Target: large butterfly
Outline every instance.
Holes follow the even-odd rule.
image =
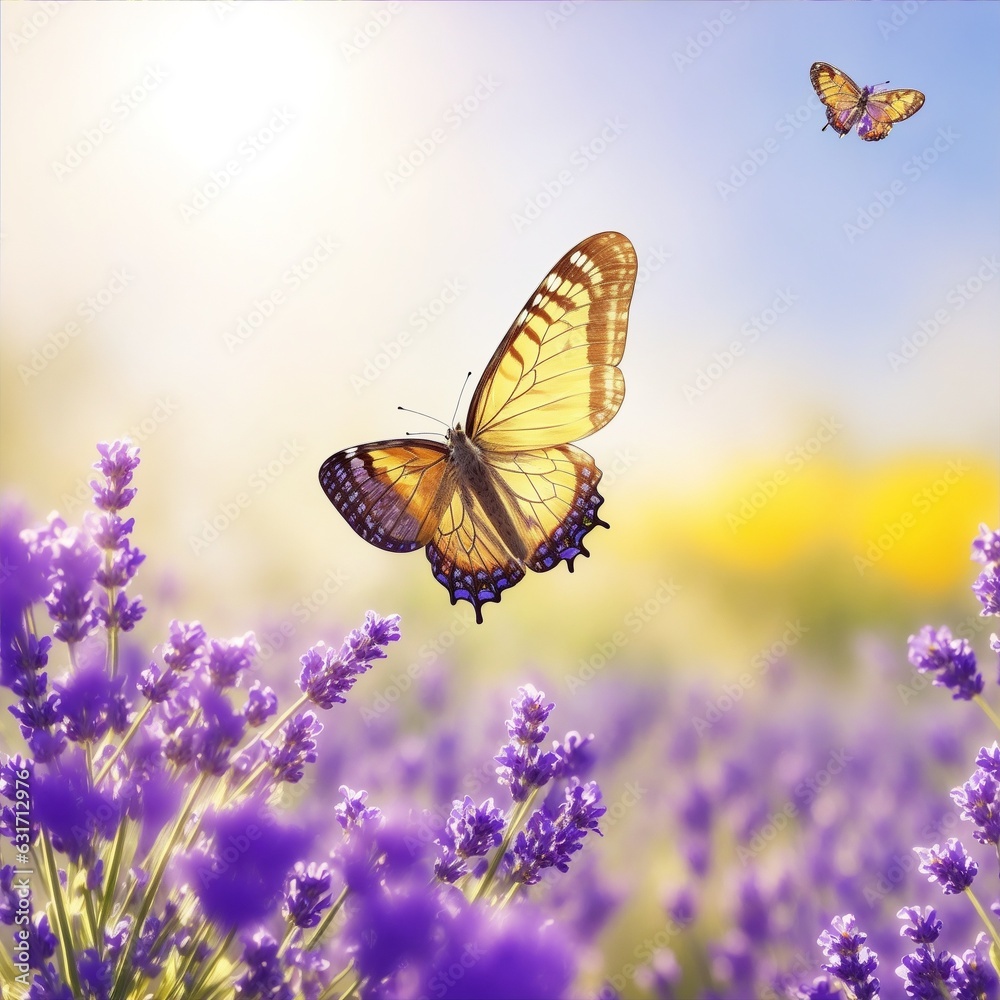
[[[589,555],[582,539],[597,525],[609,526],[596,513],[604,500],[596,489],[602,475],[590,455],[570,443],[605,426],[618,411],[624,396],[624,379],[618,365],[624,350],[630,301],[637,273],[637,258],[628,238],[607,231],[584,240],[558,262],[525,305],[493,355],[475,391],[465,422],[447,431],[444,443],[418,438],[396,439],[348,448],[328,457],[319,470],[320,485],[334,506],[361,537],[388,552],[408,552],[424,546],[435,578],[447,588],[453,605],[460,599],[471,603],[481,624],[481,607],[521,580],[527,569],[544,573],[565,560],[571,572],[577,555]]]
[[[810,69],[810,79],[817,94],[826,106],[827,124],[823,126],[823,130],[831,126],[843,137],[857,124],[857,134],[864,140],[875,141],[885,138],[894,124],[915,114],[923,105],[925,98],[923,93],[912,89],[899,89],[877,92],[874,87],[865,86],[862,90],[845,73],[824,62],[815,62]]]

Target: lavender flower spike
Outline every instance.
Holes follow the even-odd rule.
[[[842,981],[858,1000],[878,1000],[880,983],[874,974],[878,966],[878,956],[865,945],[868,936],[859,930],[853,913],[835,917],[831,921],[834,932],[822,931],[818,941],[830,961],[821,967]]]
[[[944,847],[936,843],[932,848],[914,848],[921,862],[918,869],[921,873],[927,875],[930,882],[938,882],[945,894],[957,894],[970,887],[978,871],[978,864],[971,859],[960,842],[955,838],[950,838]]]
[[[953,639],[949,629],[945,626],[935,629],[930,626],[924,626],[917,635],[909,637],[909,661],[921,672],[938,674],[931,683],[953,690],[953,700],[969,700],[982,693],[984,686],[983,678],[977,671],[975,654],[966,639]]]

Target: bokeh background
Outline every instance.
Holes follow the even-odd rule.
[[[213,636],[258,632],[265,673],[287,680],[301,651],[320,638],[334,641],[370,608],[402,614],[403,637],[389,663],[358,684],[356,704],[408,719],[417,709],[392,676],[447,677],[473,725],[503,734],[496,693],[531,680],[558,700],[565,726],[600,731],[599,699],[577,699],[578,680],[632,678],[661,691],[697,675],[709,702],[762,655],[791,661],[796,679],[848,714],[860,643],[876,635],[888,670],[912,683],[904,639],[926,621],[962,623],[985,652],[967,547],[980,522],[998,520],[1000,212],[1000,11],[995,4],[563,3],[525,4],[3,4],[0,442],[3,484],[41,517],[54,508],[73,520],[86,508],[94,442],[127,435],[141,447],[135,542],[149,555],[139,580],[150,611],[136,638],[153,647],[173,617],[201,619]],[[319,463],[344,446],[437,428],[399,404],[450,421],[468,370],[476,378],[534,286],[573,244],[606,228],[627,234],[641,262],[623,365],[628,393],[618,417],[585,445],[604,470],[605,519],[576,570],[523,580],[475,626],[467,604],[452,608],[421,554],[394,556],[365,545],[334,511],[316,483]],[[921,88],[925,107],[878,144],[820,131],[826,119],[807,77],[813,61],[829,61],[863,83]],[[652,839],[634,815],[600,846],[614,856],[641,848],[656,876],[633,888],[632,926],[674,868],[671,843]],[[905,698],[883,709],[905,721]]]

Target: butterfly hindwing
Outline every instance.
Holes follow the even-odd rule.
[[[496,350],[471,401],[466,429],[478,445],[493,450],[515,451],[570,442],[589,435],[607,423],[619,409],[624,395],[624,380],[617,366],[624,349],[629,307],[637,269],[634,248],[626,238],[616,233],[601,233],[582,242],[561,259],[531,297]]]
[[[360,536],[377,547],[394,552],[409,552],[428,544],[436,528],[439,515],[435,502],[447,465],[448,450],[443,444],[423,439],[396,439],[343,450],[328,458],[321,467],[319,475],[321,486],[331,502]]]
[[[607,526],[596,513],[603,500],[596,487],[602,475],[588,454],[570,444],[507,455],[492,454],[487,468],[491,487],[478,493],[458,483],[444,491],[452,497],[427,551],[435,577],[451,592],[453,604],[458,598],[472,602],[479,622],[482,604],[500,600],[501,593],[524,577],[524,567],[543,573],[565,561],[572,572],[574,558],[589,555],[583,543],[584,536],[598,524]],[[500,503],[502,510],[488,509],[491,503]]]
[[[843,137],[856,125],[859,137],[867,141],[877,141],[886,137],[894,124],[915,114],[924,103],[925,97],[921,92],[909,88],[878,92],[869,87],[859,88],[849,76],[828,63],[817,62],[810,68],[810,78],[815,91],[826,107],[827,125]]]

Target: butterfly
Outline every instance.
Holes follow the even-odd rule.
[[[623,356],[631,298],[637,273],[637,259],[630,241],[619,233],[604,232],[582,241],[559,261],[534,292],[495,351],[473,394],[466,421],[446,431],[444,443],[422,438],[394,439],[348,448],[328,457],[319,470],[320,485],[333,505],[363,539],[388,552],[408,552],[424,547],[435,577],[449,592],[452,606],[460,599],[471,603],[480,624],[483,604],[500,600],[502,592],[520,582],[527,569],[543,573],[565,561],[572,573],[575,557],[589,554],[582,540],[596,525],[608,526],[597,514],[604,500],[597,489],[602,474],[590,455],[570,443],[602,428],[618,412],[624,396],[624,377],[617,366]]]
[[[894,124],[915,114],[924,104],[925,94],[912,89],[900,89],[878,92],[872,87],[859,88],[846,74],[827,63],[815,62],[810,69],[810,79],[817,94],[826,106],[827,124],[823,126],[823,130],[830,126],[843,137],[857,124],[857,134],[866,141],[877,141],[886,137]]]

